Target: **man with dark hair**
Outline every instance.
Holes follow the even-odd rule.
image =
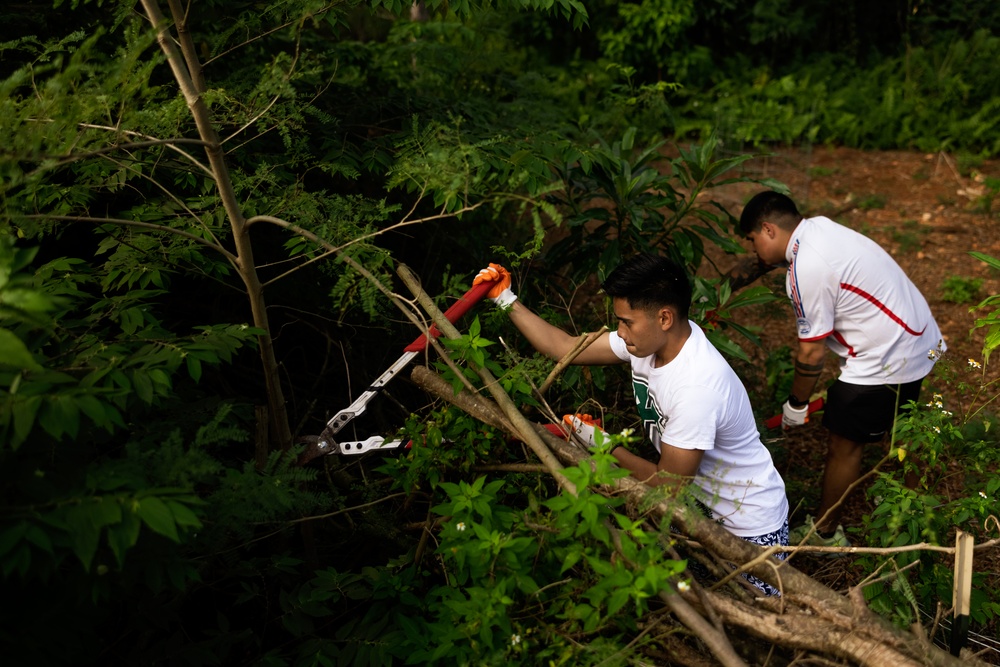
[[[786,429],[807,422],[807,406],[824,366],[827,347],[841,358],[841,374],[828,390],[822,424],[830,433],[817,518],[808,515],[804,524],[791,532],[793,544],[806,539],[813,545],[848,546],[840,521],[841,501],[851,484],[860,478],[863,444],[881,441],[892,429],[896,415],[909,401],[918,399],[922,382],[946,347],[925,298],[891,257],[872,240],[825,217],[803,218],[791,198],[771,190],[754,195],[742,212],[739,226],[761,261],[773,266],[787,266],[786,289],[795,313],[798,335],[791,392],[783,407],[783,424]]]
[[[651,462],[618,445],[610,453],[638,479],[652,485],[670,485],[675,492],[690,483],[690,491],[710,517],[741,538],[762,545],[787,545],[788,505],[783,482],[759,436],[747,393],[739,378],[697,325],[687,319],[693,289],[682,268],[669,259],[646,253],[624,262],[607,277],[601,288],[611,298],[618,325],[616,332],[606,332],[576,357],[574,364],[589,365],[631,364],[633,390],[645,434],[660,453],[659,461]],[[510,319],[536,350],[558,361],[573,349],[577,339],[556,326],[549,324],[522,304],[510,289],[510,273],[493,263],[473,281],[499,280],[488,296],[507,310]],[[770,595],[777,591],[753,576],[747,579]]]

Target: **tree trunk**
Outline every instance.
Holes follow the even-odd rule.
[[[264,331],[258,340],[268,401],[272,437],[279,447],[286,450],[292,443],[287,410],[280,381],[263,290],[256,268],[246,220],[237,199],[219,137],[203,98],[202,70],[186,26],[186,19],[181,7],[175,0],[171,0],[170,5],[181,49],[175,44],[157,0],[141,0],[148,19],[157,31],[157,37],[194,120],[200,137],[205,143],[207,156],[220,198],[231,226],[236,253],[236,269],[244,283],[250,304],[254,326]]]

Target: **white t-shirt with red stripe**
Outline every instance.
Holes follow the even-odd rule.
[[[947,348],[925,298],[889,254],[874,241],[828,218],[821,216],[802,220],[792,234],[785,253],[789,265],[785,285],[797,318],[798,336],[801,341],[826,340],[828,347],[842,359],[841,381],[861,385],[899,384],[918,380],[929,374],[939,354]]]
[[[638,411],[643,421],[643,431],[659,452],[663,443],[679,448],[705,450],[699,469],[692,483],[694,496],[712,512],[712,518],[739,537],[762,536],[780,529],[789,515],[784,483],[759,435],[746,389],[731,367],[696,324],[691,322],[691,334],[676,357],[663,366],[655,367],[655,355],[637,357],[630,354],[621,338],[613,331],[608,338],[611,348],[620,359],[631,362],[633,387]]]

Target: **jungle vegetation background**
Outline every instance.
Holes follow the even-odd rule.
[[[6,2],[0,9],[0,552],[4,661],[38,665],[631,664],[641,659],[694,664],[701,645],[660,613],[655,594],[683,579],[678,559],[651,558],[640,576],[622,574],[605,521],[628,521],[613,499],[568,502],[525,447],[399,377],[340,436],[360,440],[374,434],[414,439],[419,446],[385,455],[329,456],[302,463],[307,440],[394,361],[424,321],[395,270],[405,264],[441,307],[452,302],[486,263],[500,260],[514,271],[517,293],[552,321],[579,333],[614,323],[593,286],[622,257],[644,248],[669,253],[698,275],[696,318],[749,378],[762,418],[779,406],[789,366],[748,364],[760,331],[740,320],[741,307],[776,305],[780,292],[765,284],[734,291],[720,274],[743,254],[730,209],[712,200],[715,187],[761,179],[743,169],[758,153],[801,144],[944,152],[971,166],[1000,153],[1000,4],[983,0],[962,3],[756,0],[401,2],[80,1]],[[881,547],[952,540],[954,526],[996,538],[997,454],[991,424],[996,385],[951,377],[952,389],[979,397],[953,422],[924,414],[911,428],[944,430],[947,439],[911,437],[941,477],[961,469],[968,498],[955,500],[903,489],[888,476],[878,483],[884,509],[870,518]],[[429,364],[452,386],[482,387],[484,367],[535,421],[545,422],[546,404],[536,393],[552,366],[531,356],[504,319],[484,306],[462,321],[449,366],[431,351]],[[863,589],[874,609],[902,627],[951,598],[948,562],[932,553],[910,552],[863,563],[874,583]],[[545,395],[555,410],[601,412],[613,431],[632,425],[627,381],[619,372],[570,370]],[[995,569],[978,573],[972,628],[995,637],[1000,610]],[[987,333],[984,352],[997,346],[996,300],[967,322]],[[977,203],[991,220],[1000,180],[984,175]],[[649,555],[668,553],[640,521],[628,529]],[[615,477],[604,467],[573,482],[600,486]],[[979,285],[957,280],[962,301],[975,302]]]

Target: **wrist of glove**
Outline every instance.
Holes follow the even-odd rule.
[[[511,288],[511,275],[507,269],[496,263],[491,263],[488,267],[481,270],[473,280],[473,285],[486,281],[496,282],[495,286],[488,292],[487,297],[499,307],[505,309],[510,307],[518,298]]]
[[[803,425],[808,422],[808,404],[801,407],[793,407],[790,401],[786,401],[783,406],[782,415],[782,424],[783,428],[788,428]]]
[[[516,295],[509,287],[501,291],[499,295],[495,297],[489,297],[498,308],[505,309],[509,308],[518,298]]]

